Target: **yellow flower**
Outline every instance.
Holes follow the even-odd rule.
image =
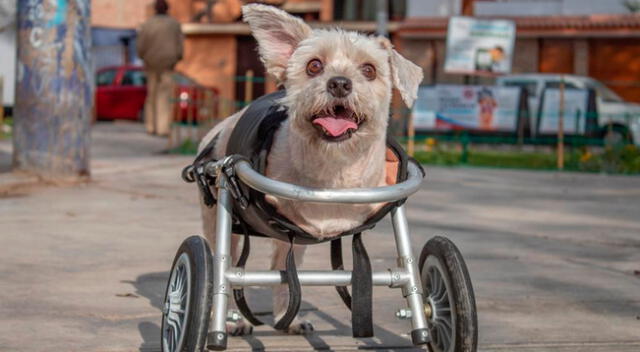
[[[580,161],[584,163],[591,159],[593,157],[592,153],[587,151],[580,157]]]
[[[427,146],[432,147],[436,145],[437,144],[437,140],[431,137],[428,137],[425,142]]]

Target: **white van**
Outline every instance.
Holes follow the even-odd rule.
[[[528,105],[531,112],[531,122],[533,127],[537,117],[540,96],[545,88],[558,88],[563,78],[566,89],[595,89],[598,115],[598,124],[602,132],[601,136],[611,143],[617,143],[626,140],[631,140],[636,144],[640,145],[640,105],[626,102],[610,89],[600,82],[588,77],[572,75],[546,74],[520,74],[518,75],[507,75],[496,78],[496,86],[516,86],[526,89],[529,97]]]

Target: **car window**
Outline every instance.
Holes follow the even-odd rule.
[[[537,95],[537,83],[536,81],[526,80],[511,80],[509,81],[504,81],[503,85],[509,87],[519,87],[524,88],[527,92],[529,97],[536,97]]]
[[[110,69],[108,70],[102,71],[97,74],[96,82],[97,86],[105,86],[112,85],[114,81],[116,74],[116,70],[114,69]]]
[[[146,79],[144,71],[138,70],[127,70],[124,74],[123,78],[122,79],[122,85],[129,86],[144,86],[146,83]]]
[[[559,89],[561,84],[561,80],[556,80],[552,81],[547,81],[545,84],[545,88],[552,88]],[[578,89],[580,88],[573,83],[568,81],[564,81],[564,87],[567,89]]]
[[[597,93],[597,94],[603,101],[608,102],[623,102],[623,100],[615,93],[606,86],[598,81],[590,80],[586,82],[587,88],[594,89]]]

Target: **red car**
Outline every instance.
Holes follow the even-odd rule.
[[[142,121],[144,115],[143,110],[147,91],[146,86],[146,78],[144,69],[139,66],[115,66],[98,69],[96,80],[96,117],[100,120],[108,120],[121,119]],[[217,99],[218,93],[217,89],[204,87],[183,74],[176,72],[172,75],[176,85],[174,98],[177,103],[179,121],[196,121],[204,115],[210,114],[211,110],[215,111],[217,104],[213,104]]]

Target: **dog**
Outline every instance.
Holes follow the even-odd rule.
[[[288,109],[288,117],[276,133],[267,160],[266,176],[276,180],[308,187],[329,188],[348,188],[385,186],[386,134],[393,88],[397,89],[406,105],[411,106],[416,98],[418,87],[423,77],[422,69],[399,54],[392,46],[389,39],[336,29],[313,29],[301,20],[275,7],[259,4],[243,5],[243,20],[248,23],[257,42],[260,58],[266,69],[287,92],[280,103]],[[307,232],[319,238],[334,236],[364,223],[383,204],[331,204],[305,203],[267,196],[266,200],[281,214]],[[223,158],[232,130],[246,108],[222,121],[207,133],[200,145],[200,151],[217,135],[213,151],[214,158]],[[274,239],[274,250],[271,262],[271,270],[284,270],[289,244]],[[287,285],[274,286],[273,303],[276,320],[284,314],[288,303]],[[202,205],[204,233],[211,245],[215,243],[215,209]],[[252,325],[245,320],[226,324],[230,335],[242,335],[252,332]],[[298,334],[312,330],[311,323],[296,318],[290,326],[288,333]],[[305,246],[294,245],[295,263],[302,264]],[[239,236],[234,234],[232,241],[232,257],[236,258]]]

